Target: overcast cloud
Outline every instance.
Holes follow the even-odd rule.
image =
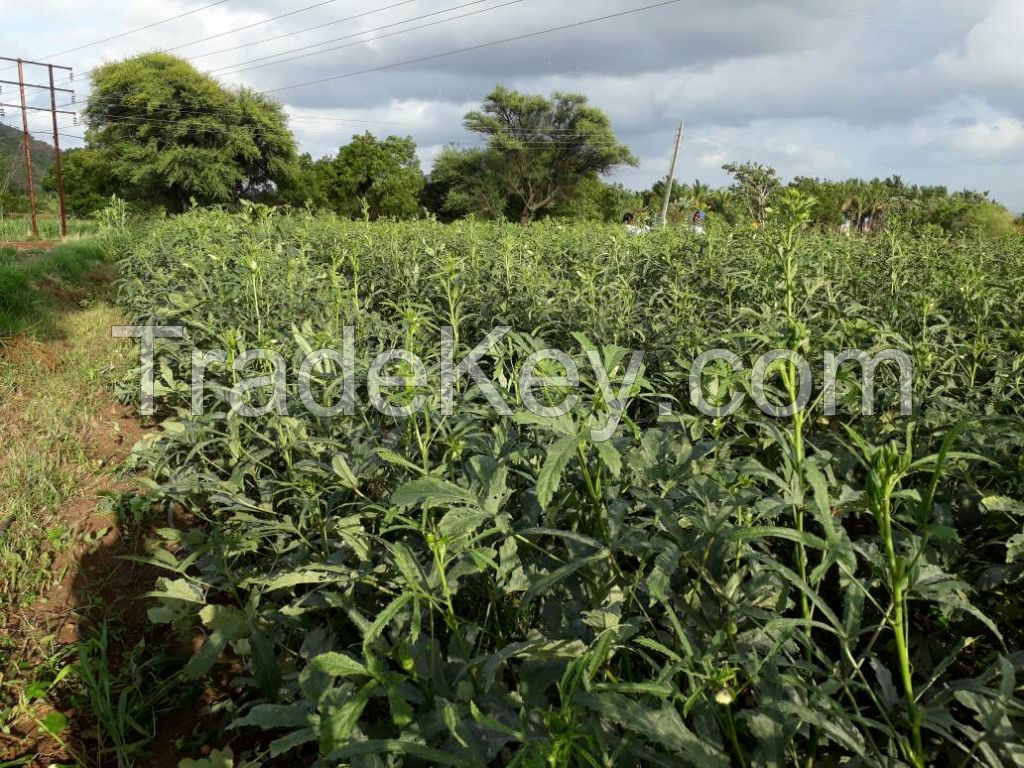
[[[461,117],[497,83],[533,92],[570,90],[583,93],[610,115],[617,132],[642,163],[613,177],[629,186],[643,189],[665,173],[676,123],[686,121],[686,137],[678,172],[680,179],[723,184],[722,162],[752,159],[772,164],[785,176],[868,177],[898,174],[908,181],[987,190],[1017,212],[1024,210],[1024,104],[1024,0],[794,0],[777,3],[728,0],[706,4],[688,0],[594,24],[374,72],[368,70],[641,7],[658,0],[450,0],[420,0],[266,43],[267,38],[373,11],[402,0],[331,0],[320,7],[235,33],[238,28],[314,4],[318,0],[230,0],[161,26],[54,58],[77,69],[79,95],[87,93],[86,71],[100,62],[146,50],[166,49],[227,32],[221,38],[175,50],[227,82],[273,92],[296,118],[292,125],[305,152],[330,154],[357,132],[410,135],[418,142],[425,169],[445,144],[474,145],[477,140],[461,128]],[[41,58],[210,4],[214,0],[149,0],[134,3],[105,0],[0,0],[0,55]],[[305,57],[279,62],[287,51],[334,39],[331,43],[286,54]],[[350,75],[312,86],[290,86],[339,75]],[[46,121],[36,118],[32,127],[43,131]],[[6,124],[19,122],[9,109]],[[66,134],[82,134],[69,124]]]

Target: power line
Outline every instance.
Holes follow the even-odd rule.
[[[596,17],[520,35],[431,55],[355,71],[265,90],[259,93],[267,94],[334,81],[401,67],[406,65],[427,62],[459,54],[524,40],[560,31],[568,30],[641,12],[676,4],[683,0],[662,0],[664,1],[612,14]]]
[[[348,21],[379,13],[416,2],[416,0],[403,0],[398,2],[355,15],[332,21],[323,23],[302,29],[280,34],[269,38],[197,55],[188,59],[194,61],[194,60],[259,45],[335,25]]]
[[[52,58],[81,50],[118,39],[168,23],[200,12],[225,3],[230,0],[216,0],[216,1],[198,8],[146,25],[111,36],[56,53],[50,54],[42,58]]]
[[[490,0],[472,0],[464,3],[366,30],[277,53],[227,65],[209,70],[207,74],[213,74],[227,70],[223,75],[237,74],[239,72],[287,62],[345,48],[361,45],[458,20],[471,16],[492,11],[524,1],[522,0],[513,0],[494,6],[440,20],[426,24],[358,41],[328,49],[308,53],[297,56],[248,67],[246,65],[278,58],[293,53],[368,34],[401,25],[487,2]],[[189,62],[206,56],[272,41],[278,38],[272,38],[268,40],[260,41],[235,48],[189,58]],[[351,20],[395,7],[391,5],[339,21]],[[83,102],[82,98],[61,106],[68,106]]]
[[[252,42],[216,51],[200,54],[185,58],[190,61],[269,42],[344,22],[351,21],[415,2],[417,0],[402,0],[388,5],[343,18],[299,30]],[[219,34],[199,39],[177,46],[161,50],[160,52],[166,53],[232,34],[307,10],[327,3],[324,2],[252,24],[232,29]],[[92,75],[99,67],[95,67],[83,73],[86,78]],[[328,3],[336,0],[327,0]]]
[[[188,125],[179,120],[165,120],[150,118],[118,117],[120,118],[108,118],[108,124],[142,127],[147,126],[176,125],[182,134],[222,134],[238,129],[258,135],[263,135],[273,130],[256,125],[242,126],[204,125],[200,124]],[[603,147],[619,146],[617,140],[588,138],[585,134],[571,140],[564,136],[560,137],[556,133],[551,139],[542,139],[539,132],[532,137],[516,139],[519,146],[534,147],[577,146],[584,145]],[[333,136],[338,136],[341,131],[317,131],[305,129],[304,133]],[[125,139],[132,142],[142,144],[145,140],[133,139]],[[481,137],[482,147],[488,141]],[[40,131],[32,133],[45,134]]]
[[[351,127],[363,125],[379,125],[405,127],[418,127],[430,125],[422,121],[418,122],[335,117],[327,115],[308,115],[283,112],[284,116],[292,123],[317,125],[334,124]],[[203,117],[242,117],[247,113],[237,108],[223,108],[191,109],[178,107],[173,110],[176,116]],[[180,121],[180,117],[169,119],[137,115],[104,115],[100,122],[126,122],[162,124],[172,124]],[[517,133],[544,136],[567,134],[575,135],[582,133],[581,129],[571,127],[541,127],[519,128]],[[99,105],[125,104],[127,100],[123,98],[98,101]]]
[[[304,87],[396,68],[412,64],[435,60],[459,54],[524,40],[556,32],[580,27],[654,9],[676,4],[683,0],[662,0],[664,1],[611,14],[595,17],[498,40],[422,57],[415,58],[304,82],[297,83],[257,92],[265,95],[295,88]]]
[[[339,46],[316,51],[253,66],[245,66],[253,63],[268,60],[317,47],[375,32],[483,3],[490,0],[473,0],[465,3],[378,27],[304,46],[210,70],[213,73],[231,70],[222,74],[228,75],[292,61],[363,44],[427,28],[481,13],[493,11],[523,1],[516,0],[422,25]]]
[[[169,52],[212,40],[269,23],[336,2],[338,0],[323,0],[317,3],[257,22],[246,25],[227,31],[169,48],[163,50]]]
[[[291,121],[314,123],[323,122],[332,122],[380,125],[411,126],[418,126],[425,125],[425,123],[419,122],[382,121],[351,118],[338,118],[329,116],[299,115],[286,114]]]
[[[238,125],[234,126],[214,125],[205,125],[198,122],[203,118],[219,117],[212,113],[197,113],[194,117],[185,119],[166,119],[130,115],[104,117],[99,128],[109,125],[146,126],[174,125],[182,128],[184,132],[215,133],[222,133],[238,129],[261,135],[276,131],[276,128],[269,128],[258,125]],[[516,135],[508,137],[521,145],[530,146],[574,146],[582,144],[597,146],[618,146],[617,140],[592,138],[585,129],[561,127],[517,129]],[[320,131],[303,128],[304,133],[335,136],[340,134],[342,127],[356,127],[348,123],[343,123],[334,131]],[[390,123],[380,120],[379,123],[414,127],[427,126],[427,123]],[[375,124],[379,121],[360,121],[360,124]],[[312,124],[324,127],[323,123],[312,121]],[[193,120],[197,124],[187,125],[188,120]]]
[[[277,131],[276,129],[255,125],[216,125],[188,124],[190,119],[197,121],[202,117],[201,115],[194,118],[170,120],[147,117],[136,117],[128,116],[104,118],[101,128],[107,125],[121,125],[142,127],[147,126],[173,125],[179,127],[182,132],[217,133],[225,133],[237,130],[242,130],[259,135],[266,135]],[[325,135],[338,135],[340,131],[319,131],[306,129],[305,133]],[[205,115],[205,117],[216,117],[216,115]]]
[[[295,116],[285,112],[284,116],[292,123],[308,123],[314,125],[337,124],[341,127],[356,127],[366,125],[382,125],[412,127],[427,125],[426,123],[420,122],[374,120],[351,118],[334,118],[326,116],[319,118]],[[176,112],[187,117],[242,117],[247,114],[242,110],[212,109],[200,110],[178,109]],[[102,121],[112,121],[135,120],[142,122],[171,123],[179,121],[136,115],[125,115],[123,116],[103,116]],[[84,120],[88,124],[88,116]]]
[[[162,125],[167,124],[177,126],[182,134],[222,134],[235,129],[244,130],[252,134],[260,135],[272,130],[258,126],[184,125],[179,121],[123,117],[111,119],[110,123],[131,126]],[[576,139],[570,140],[566,137],[559,138],[556,134],[553,138],[543,139],[538,136],[534,137],[518,138],[516,144],[522,147],[547,147],[578,146],[611,147],[619,146],[619,141],[612,139],[596,139],[582,135]],[[340,131],[316,131],[306,130],[305,133],[332,136],[338,136]],[[145,139],[122,137],[124,140],[141,145],[147,143]],[[475,146],[487,146],[487,139],[482,137]],[[82,140],[86,137],[61,133],[60,135]],[[33,131],[29,133],[40,135],[50,135],[46,131]],[[64,129],[70,126],[59,126]]]

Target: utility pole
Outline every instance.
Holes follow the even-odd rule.
[[[34,239],[39,240],[39,231],[36,213],[36,205],[31,154],[31,135],[29,131],[28,117],[22,61],[18,59],[17,64],[20,101],[22,111],[23,133],[23,143],[26,159],[26,175],[30,206],[31,224]]]
[[[72,68],[63,66],[0,56],[0,60],[17,63],[18,81],[0,80],[0,84],[17,85],[19,90],[20,104],[12,104],[0,102],[0,107],[9,107],[18,108],[22,111],[23,140],[33,237],[39,240],[39,229],[38,225],[31,153],[31,135],[28,118],[29,111],[46,112],[51,113],[52,119],[55,159],[55,172],[59,202],[62,238],[67,236],[66,214],[61,155],[57,119],[58,114],[70,115],[77,118],[76,113],[57,109],[56,95],[58,91],[70,94],[73,102],[75,92],[69,89],[54,87],[54,68],[72,73]],[[46,67],[49,75],[49,85],[42,85],[25,82],[24,65]],[[25,88],[35,88],[49,91],[50,99],[50,108],[28,106]]]
[[[672,189],[673,189],[675,177],[675,169],[683,133],[683,123],[680,122],[676,135],[673,153],[668,174],[666,181],[666,189],[661,214],[662,226],[666,227]]]

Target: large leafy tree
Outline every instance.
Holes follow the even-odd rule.
[[[331,164],[331,176],[327,194],[330,206],[342,216],[357,217],[366,213],[372,220],[383,217],[408,218],[416,216],[419,211],[419,199],[425,183],[416,152],[416,144],[411,138],[390,136],[381,141],[368,132],[354,137],[349,144],[341,148]]]
[[[150,53],[100,66],[92,75],[93,87],[85,113],[88,123],[87,144],[104,153],[119,193],[129,199],[182,211],[194,199],[201,204],[228,203],[243,198],[255,198],[274,190],[295,170],[296,146],[281,105],[251,90],[230,90],[177,57],[161,53]]]
[[[480,109],[466,114],[464,122],[465,128],[487,138],[486,153],[471,150],[465,157],[465,165],[475,170],[473,176],[461,176],[450,192],[456,201],[479,194],[481,184],[485,185],[489,198],[497,193],[506,200],[521,223],[528,223],[540,213],[571,199],[579,186],[595,175],[605,174],[618,167],[638,163],[627,147],[617,142],[607,116],[600,110],[589,105],[586,96],[569,93],[554,93],[551,98],[521,93],[498,86],[487,98]]]
[[[510,198],[497,179],[497,163],[494,154],[486,149],[461,149],[451,146],[443,149],[436,158],[422,197],[424,206],[444,221],[471,215],[486,219],[500,219],[510,217]]]

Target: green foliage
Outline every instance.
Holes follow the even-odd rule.
[[[0,215],[5,211],[25,211],[29,209],[27,191],[28,187],[24,153],[22,142],[23,138],[22,130],[6,124],[0,124]],[[41,182],[53,163],[54,152],[51,145],[33,138],[31,142],[33,175],[33,182],[37,192],[41,190]]]
[[[160,495],[181,505],[198,520],[193,530],[163,530],[168,546],[151,557],[165,574],[154,593],[153,621],[206,641],[182,672],[191,678],[230,672],[236,692],[223,704],[236,761],[264,755],[287,765],[907,765],[1012,764],[1020,753],[1022,648],[1019,535],[1024,519],[1021,305],[1024,246],[1019,238],[990,242],[942,237],[834,239],[805,233],[814,209],[806,196],[791,190],[776,200],[762,232],[711,230],[705,239],[674,227],[631,238],[618,226],[401,223],[356,224],[305,214],[197,212],[159,224],[123,260],[123,306],[136,319],[188,327],[188,344],[161,342],[157,373],[164,428],[136,454]],[[429,373],[423,410],[397,419],[360,406],[356,417],[317,418],[298,407],[296,375],[289,375],[290,411],[252,420],[227,415],[227,394],[239,376],[224,365],[209,368],[203,415],[190,414],[191,347],[224,349],[229,361],[246,349],[272,345],[293,371],[310,348],[341,347],[345,325],[355,327],[356,370],[365,370],[379,349],[405,348],[422,357]],[[895,410],[896,372],[880,367],[875,415],[858,413],[862,385],[845,368],[838,381],[839,414],[824,412],[818,371],[812,408],[790,421],[769,420],[748,401],[731,418],[706,416],[689,407],[688,361],[707,348],[729,348],[748,364],[769,349],[799,350],[814,362],[831,348],[905,348],[915,362],[913,415],[902,419]],[[463,379],[453,415],[440,413],[438,326],[453,326],[458,361],[499,323],[515,329],[480,361],[516,415],[497,415]],[[571,353],[581,373],[580,399],[563,417],[530,416],[514,371],[531,352],[552,346]],[[704,375],[708,398],[751,389],[749,377],[725,370]],[[769,398],[787,400],[797,384],[794,367],[783,361],[765,383]],[[316,370],[311,383],[319,403],[337,401],[338,370]],[[647,351],[640,378],[624,380],[630,347]],[[591,431],[624,406],[609,442],[596,441]],[[657,399],[676,403],[675,416],[658,415]],[[553,405],[563,394],[550,386],[537,395]]]
[[[610,223],[619,223],[626,212],[639,212],[643,207],[642,196],[625,188],[622,184],[609,184],[595,174],[582,180],[570,198],[552,207],[549,212],[549,216],[580,221],[596,221]]]
[[[304,153],[297,158],[295,173],[290,176],[281,187],[279,196],[280,200],[296,207],[308,206],[320,210],[328,210],[330,190],[332,181],[332,162],[330,158],[314,160],[309,153]]]
[[[62,153],[62,170],[66,207],[69,214],[83,217],[91,215],[105,207],[111,195],[115,193],[116,185],[113,178],[111,165],[105,154],[93,148],[72,149]],[[51,166],[42,182],[43,191],[56,194],[56,181],[55,168]]]
[[[175,683],[161,676],[159,667],[145,658],[145,646],[141,644],[120,651],[119,658],[113,658],[117,639],[110,636],[109,625],[104,621],[93,636],[79,645],[74,673],[81,685],[81,699],[96,720],[96,752],[106,764],[115,765],[119,768],[131,768],[137,764],[145,746],[157,733],[156,708],[165,700]]]
[[[13,319],[24,317],[30,313],[34,302],[29,278],[25,271],[14,266],[10,262],[6,263],[0,262],[0,334],[9,329]]]
[[[743,208],[749,220],[762,224],[774,193],[782,186],[775,169],[756,162],[745,163],[729,163],[721,167],[734,178],[734,184],[729,188],[735,198]]]
[[[446,221],[471,215],[477,218],[499,220],[514,218],[516,214],[514,203],[497,180],[497,157],[487,149],[460,149],[446,146],[437,156],[423,195],[424,206]]]
[[[480,108],[465,115],[464,126],[487,139],[487,151],[467,150],[460,159],[458,150],[448,150],[453,157],[446,158],[442,177],[454,166],[459,169],[447,205],[448,209],[466,209],[479,197],[488,208],[499,209],[490,202],[497,198],[507,201],[500,209],[514,209],[520,223],[528,223],[544,210],[570,200],[583,182],[624,165],[634,165],[638,162],[626,147],[616,141],[608,117],[579,94],[556,93],[549,99],[542,96],[524,94],[497,86]],[[486,185],[487,191],[481,194],[480,184]]]
[[[951,207],[954,211],[945,213],[941,221],[934,221],[954,234],[965,233],[990,237],[1004,236],[1014,231],[1014,217],[1004,206],[987,199],[980,200],[960,197],[954,197]]]
[[[347,218],[361,218],[365,212],[371,219],[386,217],[399,218],[414,218],[419,210],[419,197],[424,185],[424,180],[416,153],[416,145],[412,139],[392,136],[380,141],[368,132],[354,137],[349,144],[341,148],[330,166],[331,177],[328,198],[332,210]]]
[[[228,90],[183,60],[167,54],[153,53],[103,65],[92,74],[93,87],[85,113],[89,123],[87,146],[100,152],[111,173],[111,182],[118,194],[134,202],[184,211],[194,198],[199,204],[226,203],[270,194],[295,171],[295,143],[280,105],[249,89]]]
[[[894,230],[921,230],[928,227],[937,227],[952,235],[970,233],[987,237],[997,237],[1009,234],[1014,230],[1013,216],[1004,207],[991,200],[986,193],[964,191],[950,194],[945,187],[908,185],[898,175],[885,179],[832,181],[802,177],[795,178],[789,186],[815,197],[818,201],[813,217],[813,223],[825,228],[837,228],[845,221],[854,226],[866,216],[872,217],[874,230],[881,225]]]
[[[64,244],[45,253],[31,253],[20,257],[13,251],[0,252],[0,339],[40,325],[46,314],[50,301],[48,296],[37,288],[46,281],[57,288],[66,283],[71,284],[87,282],[86,275],[106,258],[104,252],[98,243],[87,241]]]
[[[283,191],[282,197],[296,207],[309,205],[319,210],[328,210],[347,218],[394,218],[401,219],[416,218],[420,212],[420,200],[425,183],[416,152],[416,145],[412,139],[393,136],[380,140],[368,132],[354,137],[350,143],[340,148],[336,156],[314,160],[306,153],[299,158],[297,172]]]

